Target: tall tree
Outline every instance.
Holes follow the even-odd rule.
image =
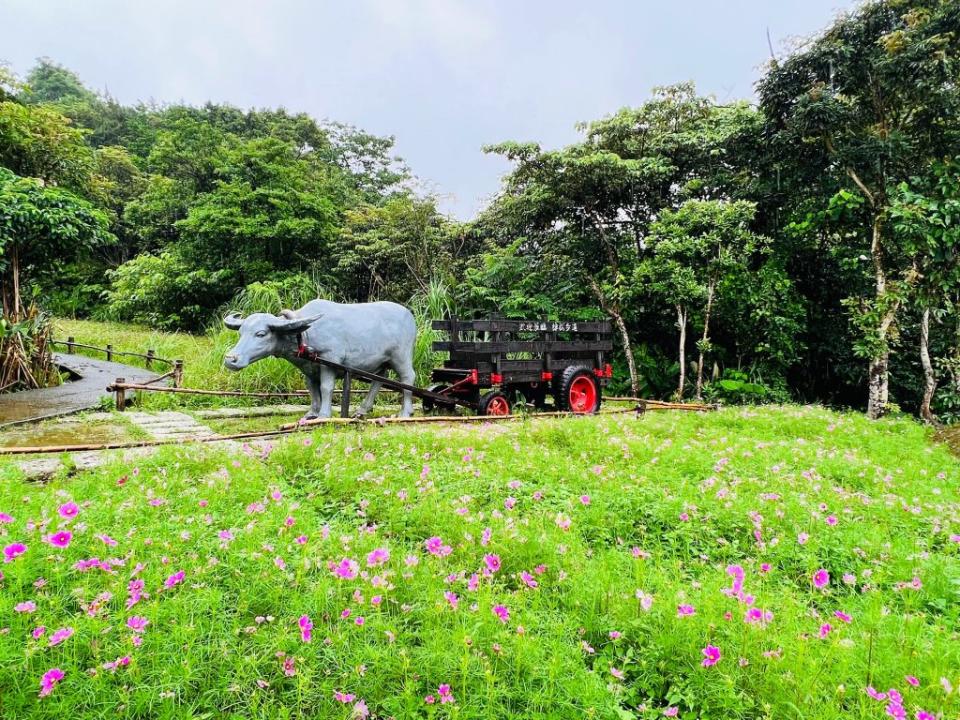
[[[890,343],[906,291],[903,285],[910,282],[909,264],[889,231],[890,194],[894,187],[951,150],[959,140],[957,121],[960,97],[955,89],[960,78],[960,4],[930,0],[903,2],[874,0],[842,19],[783,63],[774,63],[758,87],[763,111],[768,119],[768,137],[793,181],[792,189],[798,199],[816,192],[822,208],[839,191],[853,191],[861,195],[863,230],[857,238],[871,261],[873,280],[873,295],[855,302],[864,334],[857,346],[868,359],[868,415],[874,419],[884,414],[888,408]],[[840,236],[841,243],[852,239]]]

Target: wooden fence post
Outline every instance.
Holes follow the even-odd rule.
[[[106,357],[107,361],[112,361],[113,357],[113,348],[112,344],[107,344],[106,347]]]
[[[126,402],[126,396],[125,389],[122,384],[125,384],[125,378],[120,377],[116,378],[114,387],[116,395],[116,411],[121,412],[124,410]]]
[[[173,387],[177,388],[181,386],[182,382],[183,370],[183,359],[178,359],[174,361],[173,378]]]
[[[74,354],[74,337],[70,335],[67,339],[67,354]]]
[[[148,349],[146,353],[146,357],[145,364],[146,369],[151,369],[152,363],[155,356],[155,353],[153,349]]]

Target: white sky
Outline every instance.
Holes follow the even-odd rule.
[[[852,0],[513,0],[269,0],[0,0],[0,57],[22,76],[39,56],[47,56],[77,72],[89,87],[108,91],[125,104],[143,100],[200,104],[210,99],[244,107],[282,107],[357,125],[373,133],[396,136],[397,150],[429,188],[441,195],[444,211],[468,219],[498,187],[507,163],[481,152],[482,145],[508,140],[536,140],[551,148],[576,140],[574,125],[644,101],[652,87],[690,79],[722,101],[751,97],[760,66],[768,59],[767,28],[778,53],[788,39],[807,35],[828,25],[837,11],[852,7]]]

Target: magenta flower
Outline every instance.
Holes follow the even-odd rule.
[[[832,625],[825,623],[820,626],[818,635],[820,639],[826,638],[832,630]]]
[[[610,672],[613,676],[619,680],[622,680],[626,677],[623,671],[613,666],[610,667]]]
[[[447,601],[453,610],[456,610],[458,606],[459,600],[458,596],[454,593],[450,591],[445,591],[444,596]]]
[[[308,615],[303,615],[299,618],[298,622],[301,632],[301,638],[303,642],[307,643],[311,642],[313,625],[311,620]]]
[[[834,612],[834,616],[843,622],[848,624],[852,622],[852,617],[843,611],[838,610]]]
[[[50,694],[56,686],[65,676],[64,672],[59,668],[53,668],[44,673],[41,679],[41,689],[39,695],[40,697],[44,697]]]
[[[506,606],[498,604],[492,608],[492,612],[499,618],[502,623],[506,623],[509,621],[510,615],[508,608]]]
[[[934,715],[922,710],[918,710],[915,715],[916,720],[936,720]]]
[[[184,581],[185,575],[185,571],[180,570],[167,577],[164,583],[164,588],[169,589],[174,587]]]
[[[62,518],[73,518],[78,514],[79,508],[76,503],[71,501],[62,505],[58,508],[58,512]]]
[[[23,554],[27,551],[27,546],[22,543],[13,543],[6,546],[3,551],[4,555],[4,562],[8,563],[17,557]]]
[[[663,712],[664,717],[677,717],[679,710],[679,708],[672,706],[667,708]]]
[[[442,684],[438,686],[438,694],[440,698],[441,704],[450,703],[456,703],[449,684]]]
[[[15,605],[14,610],[19,613],[23,613],[28,614],[34,612],[36,609],[36,604],[32,601],[25,601]]]
[[[830,576],[826,569],[821,568],[814,573],[812,581],[816,588],[822,588],[829,584]]]
[[[494,573],[500,569],[501,565],[501,561],[499,556],[495,554],[484,555],[484,562],[489,572]]]
[[[351,703],[355,699],[355,695],[351,693],[345,693],[341,691],[334,691],[334,698],[339,702],[344,704]]]
[[[442,539],[437,535],[426,540],[424,544],[429,553],[438,557],[443,557],[452,553],[452,549],[449,545],[444,545]]]
[[[74,629],[71,627],[64,627],[54,632],[50,637],[49,642],[49,646],[53,647],[65,641],[74,634]]]
[[[0,523],[14,523],[14,518],[10,515],[4,512],[0,512]]]
[[[586,505],[585,506],[590,504],[591,500],[589,495],[581,495],[579,499],[581,503],[581,504]]]
[[[375,567],[384,564],[389,560],[390,556],[389,550],[386,548],[377,548],[369,553],[366,559],[368,567]]]
[[[44,539],[48,544],[61,549],[68,547],[72,539],[72,533],[68,531],[59,531],[59,532],[46,536]]]
[[[911,675],[905,676],[905,680],[910,686],[919,687],[920,683],[919,679]]]
[[[331,567],[333,574],[342,579],[354,579],[357,575],[359,570],[359,566],[357,562],[348,558],[344,558],[339,562]]]
[[[677,606],[677,613],[678,617],[692,616],[696,613],[695,609],[692,605],[686,604],[682,604]]]
[[[702,654],[704,655],[704,659],[701,664],[705,667],[709,667],[718,663],[721,658],[721,654],[720,649],[716,646],[708,645],[702,649]]]
[[[521,581],[529,588],[534,588],[538,587],[538,583],[530,573],[526,571],[522,571],[520,574]]]
[[[145,617],[139,616],[131,616],[126,623],[128,628],[137,633],[143,632],[149,623],[149,622]]]

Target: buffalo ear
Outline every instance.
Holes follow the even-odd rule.
[[[239,330],[243,322],[243,318],[239,314],[234,312],[223,318],[223,323],[228,329],[235,330]]]
[[[268,326],[276,332],[289,333],[297,333],[302,332],[308,328],[313,323],[322,317],[323,313],[314,316],[308,317],[289,319],[281,319],[279,318],[268,321]]]

